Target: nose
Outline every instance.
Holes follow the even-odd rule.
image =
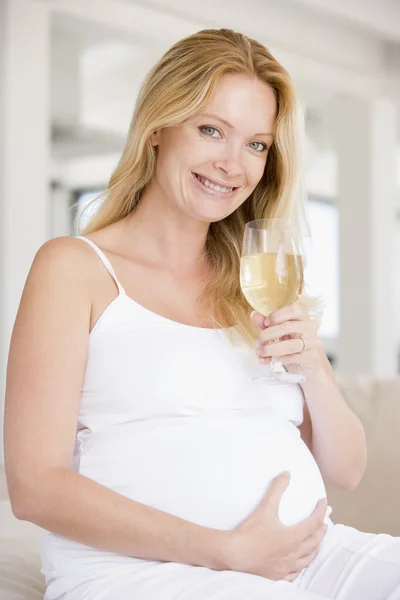
[[[241,159],[239,153],[234,151],[225,152],[224,156],[220,156],[217,160],[214,161],[214,167],[219,171],[224,173],[224,175],[232,179],[239,176],[243,173],[243,167]]]

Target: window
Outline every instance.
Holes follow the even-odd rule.
[[[74,201],[75,206],[73,220],[73,228],[77,235],[85,227],[92,216],[96,213],[104,199],[104,197],[98,198],[98,200],[92,204],[91,208],[87,208],[88,204],[97,196],[102,193],[103,190],[92,190],[88,191],[77,191],[74,195],[75,200]]]
[[[322,297],[325,306],[319,334],[322,339],[336,339],[339,334],[339,232],[338,209],[334,204],[314,199],[310,199],[307,204],[307,216],[310,227],[311,239],[308,239],[305,245],[305,278],[307,293]]]

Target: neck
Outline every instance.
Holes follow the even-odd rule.
[[[170,204],[159,189],[153,184],[146,190],[137,207],[127,218],[125,224],[125,232],[134,243],[135,247],[141,249],[141,253],[145,253],[147,258],[160,264],[164,264],[173,270],[178,269],[192,268],[205,263],[205,247],[209,223],[196,220],[187,216]]]

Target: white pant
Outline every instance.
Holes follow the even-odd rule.
[[[119,569],[113,568],[108,571],[106,567],[101,575],[91,581],[75,585],[71,582],[70,592],[62,596],[63,600],[325,600],[329,599],[344,600],[400,600],[400,539],[383,534],[378,535],[362,533],[352,528],[341,525],[333,525],[329,529],[321,551],[318,556],[294,583],[276,582],[257,576],[231,571],[214,571],[207,568],[171,563],[148,562],[145,566],[129,568],[126,564]],[[49,588],[47,598],[54,598]]]

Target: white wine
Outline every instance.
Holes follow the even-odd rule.
[[[241,259],[240,281],[242,290],[249,304],[259,313],[267,316],[275,310],[294,303],[303,291],[303,265],[301,255],[285,253],[271,253],[244,255]]]

